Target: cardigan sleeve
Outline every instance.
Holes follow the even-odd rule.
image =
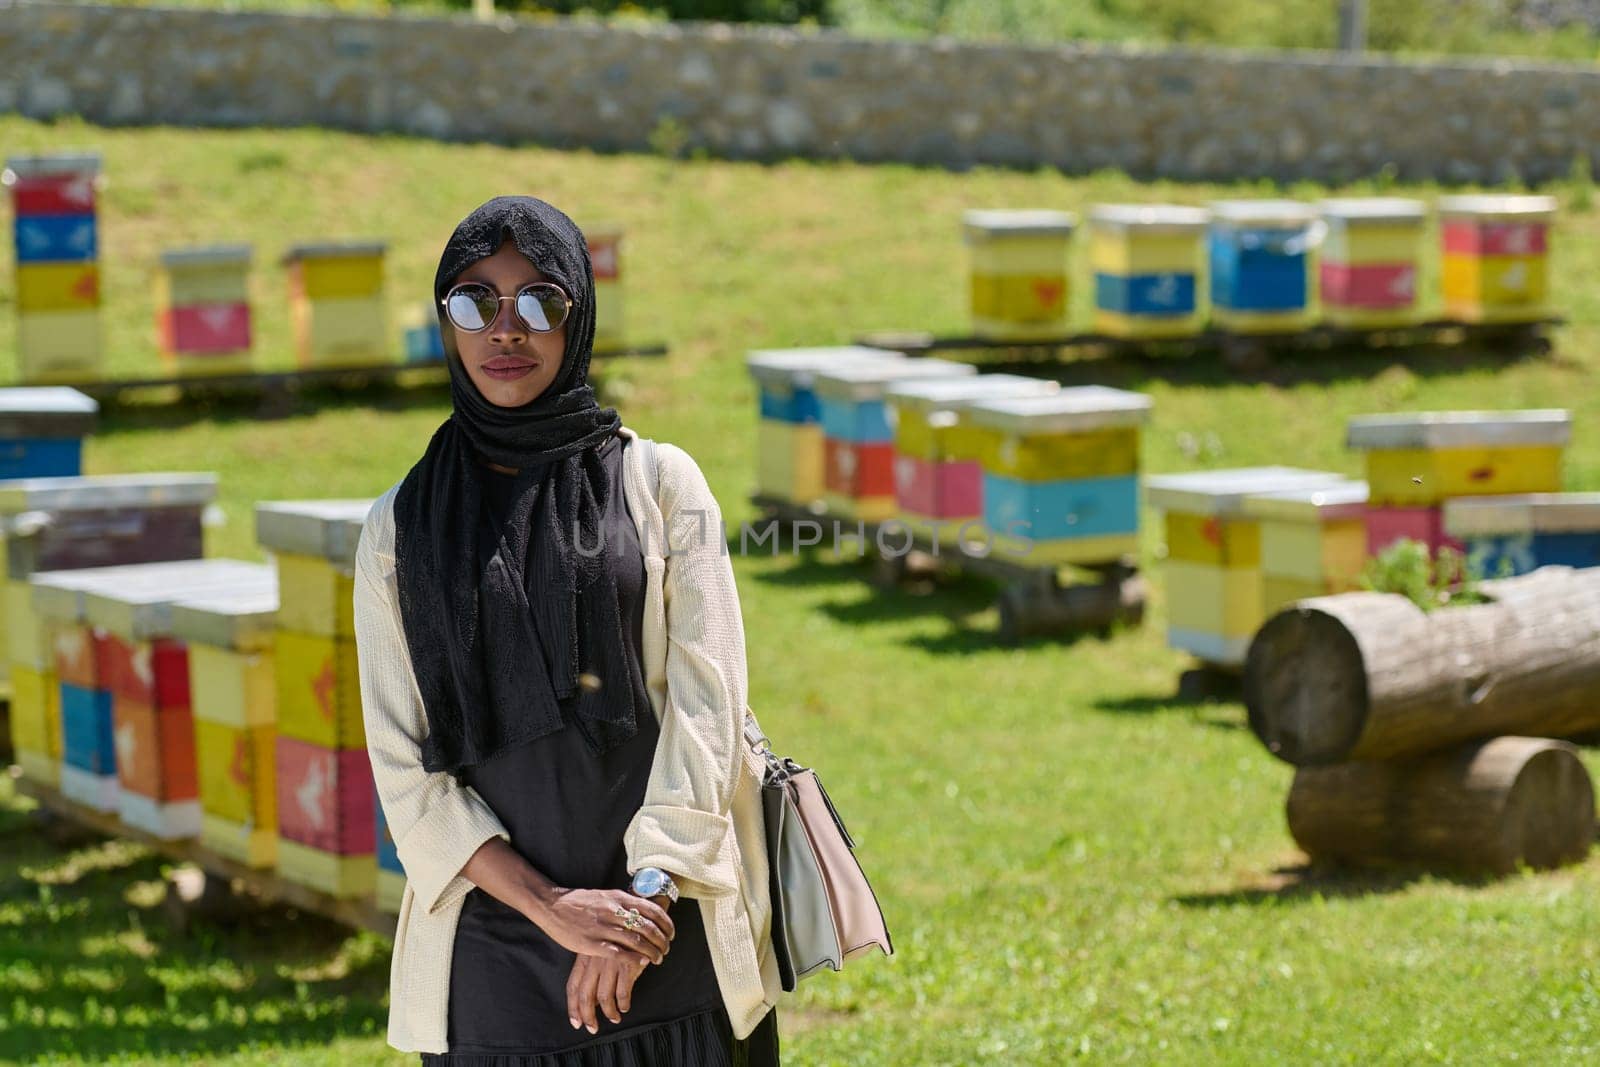
[[[426,772],[421,761],[421,744],[427,732],[425,712],[405,642],[400,613],[394,562],[393,488],[375,503],[364,525],[355,556],[354,611],[360,687],[367,746],[377,792],[399,859],[419,905],[429,913],[445,908],[474,887],[459,871],[481,845],[497,835],[509,842],[510,834],[478,793],[446,772]]]
[[[685,896],[710,899],[739,892],[739,856],[729,813],[739,774],[743,772],[742,733],[747,684],[745,643],[739,598],[717,503],[697,463],[679,447],[658,445],[660,477],[659,503],[667,536],[662,594],[666,625],[666,693],[655,756],[642,805],[624,835],[630,873],[651,865],[670,872]]]

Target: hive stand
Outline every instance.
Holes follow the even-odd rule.
[[[998,637],[1008,645],[1036,636],[1065,637],[1090,633],[1107,638],[1117,625],[1137,626],[1143,621],[1147,587],[1131,559],[1077,566],[1097,576],[1097,581],[1063,582],[1061,565],[1049,564],[1032,566],[1008,560],[970,554],[955,546],[934,546],[924,538],[912,536],[910,552],[887,554],[877,551],[877,531],[884,523],[862,522],[865,535],[863,551],[873,559],[874,581],[883,586],[928,579],[949,568],[988,578],[1000,583]],[[792,539],[797,522],[838,520],[853,530],[857,521],[774,497],[755,493],[750,499],[765,521],[778,523],[781,535]],[[892,536],[897,545],[904,542],[905,528],[897,524]]]

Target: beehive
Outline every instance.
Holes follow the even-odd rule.
[[[973,210],[963,215],[963,233],[971,254],[970,297],[974,333],[979,336],[1000,339],[1021,339],[1062,336],[1067,331],[1068,287],[1067,258],[1077,219],[1069,212],[1043,210]]]
[[[593,225],[584,230],[594,275],[595,329],[594,346],[598,350],[622,347],[625,342],[622,265],[623,230],[613,225]]]
[[[84,617],[96,634],[98,686],[111,694],[116,744],[116,769],[119,781],[119,815],[124,823],[165,838],[195,837],[202,832],[195,731],[187,645],[173,633],[174,604],[186,599],[227,594],[250,596],[272,588],[271,567],[234,560],[204,559],[175,564],[158,564],[99,572],[108,576],[84,588]]]
[[[1145,481],[1147,503],[1164,513],[1166,548],[1163,566],[1167,597],[1168,644],[1217,666],[1241,666],[1250,641],[1263,621],[1264,591],[1260,521],[1246,513],[1245,500],[1254,495],[1333,486],[1345,480],[1336,474],[1283,467],[1262,467],[1152,476]]]
[[[119,811],[120,789],[116,767],[111,679],[100,675],[110,664],[109,634],[92,626],[87,614],[89,593],[105,589],[182,589],[193,578],[196,560],[44,572],[32,575],[29,586],[33,613],[44,634],[42,641],[50,657],[49,670],[59,682],[63,745],[60,783],[63,794],[102,812]]]
[[[251,251],[249,245],[215,245],[171,250],[162,253],[156,279],[156,317],[160,351],[171,367],[181,374],[243,373],[252,370],[252,331],[249,286]]]
[[[429,364],[441,362],[446,358],[437,310],[430,303],[412,307],[407,313],[403,333],[403,346],[406,362],[416,364]]]
[[[982,471],[983,524],[992,540],[992,554],[1025,562],[1078,564],[1112,562],[1137,553],[1139,434],[1151,411],[1151,399],[1143,394],[1097,386],[1081,386],[1044,395],[964,401],[961,415],[974,427]]]
[[[893,517],[897,511],[894,466],[894,433],[885,399],[886,386],[897,381],[976,377],[976,370],[971,364],[928,358],[846,364],[817,371],[813,377],[823,432],[824,472],[822,498],[829,512],[839,517],[878,522]]]
[[[1463,497],[1444,502],[1443,521],[1447,534],[1465,544],[1469,567],[1474,575],[1485,579],[1521,575],[1543,566],[1600,567],[1600,493],[1543,493],[1492,497]]]
[[[381,242],[353,241],[304,244],[292,247],[284,258],[289,274],[291,320],[299,364],[305,368],[373,365],[391,362],[383,290],[385,245]]]
[[[186,643],[201,807],[201,843],[252,867],[269,868],[276,863],[278,832],[276,813],[276,715],[272,647],[278,597],[275,583],[266,589],[209,594],[178,602],[173,608],[173,631]]]
[[[1446,533],[1441,509],[1444,502],[1455,497],[1513,495],[1559,491],[1563,454],[1571,433],[1571,415],[1562,409],[1497,412],[1462,411],[1361,416],[1349,421],[1347,445],[1363,452],[1371,497],[1368,513],[1368,554],[1375,556],[1402,537],[1420,541],[1433,550],[1447,546],[1460,549],[1462,544]]]
[[[13,210],[19,363],[22,381],[37,383],[92,380],[99,377],[102,352],[99,308],[101,303],[95,192],[100,180],[101,158],[93,152],[9,158],[0,179],[10,188]]]
[[[1090,210],[1090,256],[1095,285],[1095,328],[1111,336],[1135,338],[1166,338],[1197,334],[1203,325],[1197,285],[1204,256],[1204,235],[1209,216],[1204,209],[1167,205],[1118,205],[1100,205]]]
[[[965,401],[1054,394],[1060,387],[1056,381],[1004,374],[891,382],[884,393],[894,434],[894,477],[898,512],[896,517],[936,545],[954,544],[962,525],[983,520],[980,432],[964,417],[960,406]]]
[[[1366,558],[1365,514],[1368,491],[1364,481],[1340,481],[1324,486],[1266,493],[1244,498],[1244,513],[1259,522],[1264,621],[1293,601],[1358,589]]]
[[[373,893],[376,880],[374,786],[367,755],[350,600],[355,551],[371,500],[277,502],[261,504],[256,511],[257,541],[275,556],[279,577],[279,608],[274,639],[277,721],[276,756],[279,871],[286,877],[340,897]]]
[[[1213,202],[1208,241],[1212,317],[1217,326],[1234,333],[1256,334],[1300,331],[1311,324],[1313,318],[1309,280],[1309,253],[1313,238],[1314,211],[1308,204],[1284,200],[1237,200]]]
[[[1322,200],[1317,206],[1327,228],[1320,258],[1320,296],[1324,319],[1336,325],[1354,328],[1381,328],[1407,325],[1418,318],[1418,274],[1427,212],[1422,201],[1399,198],[1343,198]]]
[[[1472,195],[1443,197],[1438,201],[1443,249],[1442,282],[1447,314],[1462,321],[1499,323],[1533,321],[1551,316],[1548,300],[1548,262],[1549,236],[1557,205],[1553,196]]]
[[[82,441],[94,431],[99,406],[93,399],[73,389],[62,387],[0,388],[0,480],[77,476],[81,474]]]
[[[876,362],[901,362],[906,358],[896,353],[856,346],[750,351],[746,367],[757,385],[759,406],[756,489],[761,495],[808,506],[824,495],[826,468],[824,434],[814,383],[818,370]]]

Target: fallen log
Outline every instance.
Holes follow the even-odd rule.
[[[1269,620],[1254,637],[1244,668],[1244,696],[1252,729],[1270,752],[1296,766],[1418,755],[1469,740],[1504,735],[1566,737],[1600,728],[1600,569],[1548,567],[1520,577],[1480,583],[1491,603],[1447,607],[1425,614],[1402,595],[1361,592],[1298,601]]]
[[[1523,865],[1545,869],[1583,860],[1596,833],[1592,782],[1574,747],[1566,742],[1521,737],[1500,737],[1409,760],[1387,762],[1361,761],[1323,767],[1302,767],[1296,772],[1287,803],[1287,818],[1293,839],[1315,860],[1361,866],[1417,864],[1471,872],[1508,873]]]

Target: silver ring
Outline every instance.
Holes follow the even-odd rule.
[[[623,924],[624,928],[631,930],[636,929],[644,925],[645,921],[637,909],[628,909],[624,918]]]

